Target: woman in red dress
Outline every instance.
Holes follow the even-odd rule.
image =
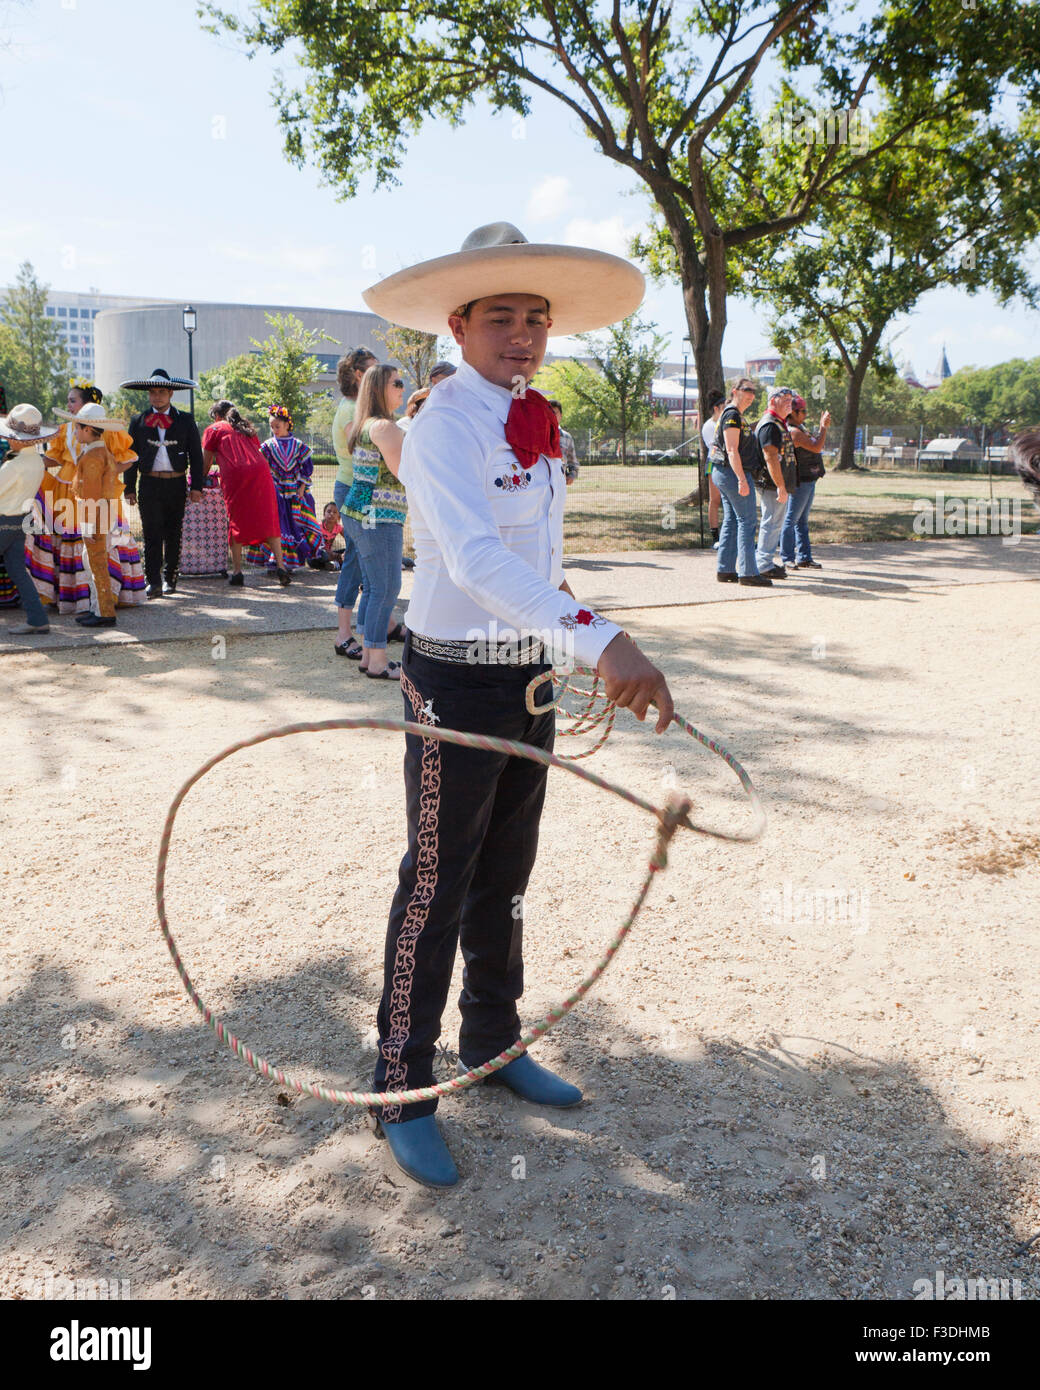
[[[269,468],[261,452],[256,430],[230,402],[218,401],[209,412],[215,423],[208,427],[202,438],[203,459],[208,470],[218,463],[220,483],[229,519],[229,539],[233,565],[230,586],[242,586],[244,582],[241,566],[243,546],[264,543],[274,555],[278,580],[284,587],[291,582],[290,572],[285,568],[282,552],[276,492]]]

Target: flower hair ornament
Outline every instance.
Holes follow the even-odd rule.
[[[288,408],[284,406],[279,405],[269,407],[269,420],[283,420],[292,428],[293,422],[291,414]]]

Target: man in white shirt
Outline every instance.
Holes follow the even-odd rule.
[[[557,422],[544,397],[526,386],[541,365],[550,328],[564,334],[603,326],[633,312],[643,297],[642,275],[621,258],[576,248],[532,246],[509,224],[493,224],[470,235],[461,253],[412,267],[365,291],[367,305],[391,321],[437,333],[447,324],[463,352],[460,367],[433,390],[405,439],[399,478],[406,485],[417,560],[400,681],[408,721],[498,736],[552,749],[555,715],[528,713],[524,696],[532,678],[548,669],[552,651],[599,670],[608,696],[643,719],[654,702],[659,733],[671,723],[672,700],[663,676],[615,624],[577,602],[563,577],[562,523],[565,488]],[[404,757],[409,839],[389,920],[375,1085],[393,1092],[428,1085],[458,941],[465,959],[459,1050],[462,1068],[479,1066],[515,1043],[521,1032],[515,1003],[522,993],[522,903],[536,851],[547,769],[531,761],[408,735]],[[378,1124],[402,1170],[430,1186],[451,1186],[459,1177],[434,1120],[435,1102],[383,1108]],[[565,1108],[581,1102],[581,1091],[523,1055],[489,1077],[532,1102]],[[551,688],[543,684],[537,703],[551,699]]]
[[[49,621],[33,581],[27,572],[24,559],[26,524],[26,514],[30,512],[47,464],[38,446],[59,432],[59,426],[43,425],[41,412],[29,403],[15,405],[8,415],[0,418],[0,438],[7,442],[7,455],[0,467],[0,558],[17,588],[27,621],[5,629],[9,635],[41,635],[49,632]]]

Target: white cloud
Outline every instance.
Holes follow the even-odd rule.
[[[620,214],[597,221],[580,218],[572,219],[565,225],[564,244],[589,247],[627,258],[629,243],[642,224],[638,222],[625,224]]]
[[[572,202],[570,181],[567,177],[559,175],[550,175],[541,180],[532,191],[528,200],[525,215],[529,222],[536,223],[554,220],[564,214]]]

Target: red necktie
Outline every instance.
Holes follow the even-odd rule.
[[[165,413],[151,412],[145,418],[144,423],[148,426],[160,427],[164,429],[168,429],[171,422],[171,416]]]
[[[505,437],[522,467],[532,467],[541,455],[551,458],[560,457],[560,443],[559,422],[546,397],[536,390],[528,388],[523,395],[513,398],[505,426]]]

